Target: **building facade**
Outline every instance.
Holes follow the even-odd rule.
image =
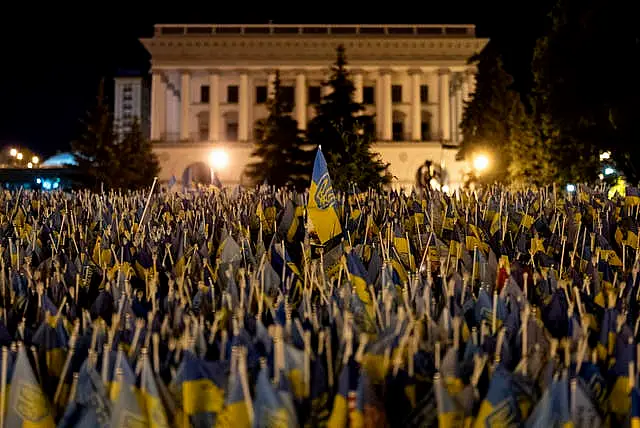
[[[191,164],[207,161],[211,149],[223,149],[228,153],[229,165],[217,174],[228,183],[244,183],[243,171],[250,158],[256,122],[267,115],[266,102],[271,92],[276,70],[279,70],[284,96],[289,99],[293,116],[303,131],[314,115],[313,105],[323,97],[323,85],[336,58],[336,47],[345,46],[349,70],[355,87],[355,100],[366,105],[366,113],[375,115],[377,141],[374,148],[391,167],[397,185],[413,185],[416,170],[427,159],[438,162],[446,168],[453,185],[460,180],[463,164],[455,160],[456,146],[461,140],[459,129],[464,103],[474,94],[475,70],[467,62],[470,57],[484,48],[488,40],[477,38],[473,25],[156,25],[153,37],[141,40],[152,56],[151,136],[162,165],[161,179],[167,180],[174,175],[179,181]]]
[[[138,119],[142,132],[146,138],[150,138],[150,113],[151,109],[150,102],[150,89],[147,80],[143,77],[132,75],[129,73],[121,73],[122,75],[114,78],[114,98],[113,102],[114,114],[114,127],[120,139],[130,130],[134,120]]]

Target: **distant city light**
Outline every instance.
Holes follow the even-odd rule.
[[[34,164],[38,164],[39,162],[39,157],[37,156],[33,156],[31,162]]]
[[[600,154],[600,159],[601,161],[610,159],[611,153],[608,151]]]
[[[10,156],[15,157],[16,157],[17,153],[17,150],[15,148],[11,148],[10,151]]]
[[[209,158],[209,162],[212,167],[216,170],[221,170],[227,167],[229,161],[229,157],[227,153],[223,150],[218,149],[211,152]]]
[[[567,184],[566,188],[567,192],[571,192],[570,193],[575,191],[576,189],[575,185],[573,184]]]
[[[476,170],[480,172],[485,170],[488,168],[489,164],[489,159],[487,155],[483,154],[479,154],[474,157],[473,161],[473,165]]]
[[[23,158],[23,153],[19,152],[16,156],[18,160],[22,160]]]
[[[27,167],[29,168],[33,168],[33,164],[32,162],[28,162]]]
[[[604,174],[606,175],[610,175],[615,173],[615,169],[611,168],[612,167],[607,167],[606,169],[605,167]]]

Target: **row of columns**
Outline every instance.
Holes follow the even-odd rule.
[[[453,86],[450,69],[439,69],[438,74],[438,112],[440,136],[443,141],[460,141],[458,126],[462,118],[463,102],[468,101],[470,95],[474,90],[474,75],[470,73],[458,74]],[[393,114],[391,70],[380,70],[376,84],[376,112],[378,125],[378,138],[383,141],[392,141]],[[155,72],[152,78],[152,91],[151,134],[152,140],[160,140],[166,129],[167,83],[160,73]],[[410,70],[410,133],[412,141],[422,140],[422,105],[420,92],[422,81],[422,72],[418,70]],[[218,141],[221,135],[220,92],[220,74],[216,70],[209,73],[209,141]],[[249,141],[250,101],[249,75],[247,71],[240,71],[239,79],[238,140]],[[180,81],[180,140],[190,139],[190,127],[183,124],[190,124],[190,98],[191,76],[189,72],[183,70]],[[304,71],[298,71],[295,78],[295,117],[301,130],[306,129],[307,119],[307,78]],[[352,71],[354,87],[354,101],[363,103],[364,72],[357,70]],[[268,94],[272,94],[274,89],[275,71],[270,71],[268,75]]]

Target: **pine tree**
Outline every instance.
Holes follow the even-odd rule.
[[[314,146],[321,146],[326,159],[334,188],[345,191],[355,185],[362,189],[370,187],[376,188],[389,183],[391,178],[388,172],[388,165],[379,160],[379,155],[371,150],[375,135],[372,116],[360,114],[364,109],[363,105],[354,101],[353,96],[355,89],[346,68],[347,64],[344,47],[340,45],[337,49],[337,58],[330,70],[329,80],[322,85],[331,89],[315,107],[316,117],[308,124],[307,141]]]
[[[122,140],[118,139],[114,129],[114,120],[104,96],[104,81],[101,81],[98,92],[96,105],[88,112],[84,121],[85,129],[81,136],[72,143],[72,148],[77,164],[77,168],[86,181],[86,186],[95,189],[137,189],[149,186],[159,171],[159,162],[152,150],[151,142],[143,136],[138,120],[134,120],[133,124]]]
[[[304,141],[296,120],[287,112],[290,111],[282,93],[279,72],[275,74],[274,91],[268,102],[268,117],[259,121],[256,127],[257,142],[256,147],[252,155],[260,159],[258,162],[248,165],[247,174],[256,184],[261,184],[266,181],[270,185],[281,187],[289,186],[300,190],[306,188],[309,184],[312,165],[312,153],[303,149]]]
[[[118,155],[117,138],[114,132],[113,117],[104,95],[104,80],[101,80],[99,87],[96,104],[92,110],[88,111],[83,122],[85,129],[80,138],[72,142],[72,150],[77,162],[77,169],[86,179],[87,186],[94,189],[100,189],[103,185],[107,188],[113,187],[112,180],[116,177],[120,164],[120,159]]]
[[[471,162],[475,154],[481,152],[489,155],[491,164],[479,177],[482,182],[504,182],[508,179],[507,171],[511,158],[511,145],[515,133],[524,122],[524,108],[519,94],[511,88],[513,81],[512,76],[504,70],[502,60],[493,46],[489,44],[483,51],[471,58],[470,62],[477,64],[476,89],[471,101],[466,104],[461,125],[463,136],[463,142],[460,149],[459,156]]]
[[[144,136],[138,120],[134,119],[130,129],[124,136],[121,142],[117,144],[118,155],[120,159],[126,159],[126,162],[121,163],[121,167],[118,177],[114,177],[113,181],[116,187],[127,189],[138,189],[150,187],[160,170],[158,159],[152,149],[152,144],[150,140]]]

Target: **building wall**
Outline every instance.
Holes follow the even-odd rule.
[[[300,25],[158,25],[152,38],[141,40],[152,56],[151,135],[161,162],[161,179],[168,180],[174,175],[179,182],[186,168],[197,162],[206,162],[211,149],[222,147],[230,156],[230,165],[219,174],[222,181],[230,184],[243,183],[243,169],[250,161],[255,124],[267,114],[265,104],[256,104],[256,86],[271,86],[275,70],[280,70],[281,86],[294,87],[294,99],[305,106],[295,105],[292,114],[303,130],[314,115],[314,109],[308,99],[308,87],[319,85],[327,76],[338,46],[344,45],[356,90],[355,99],[360,102],[365,87],[373,87],[373,103],[366,106],[366,113],[375,115],[378,141],[375,147],[385,161],[390,162],[396,185],[413,185],[417,168],[427,159],[442,163],[449,172],[451,186],[461,182],[464,164],[455,160],[456,149],[444,148],[460,143],[459,123],[462,117],[462,106],[472,95],[475,83],[475,69],[467,64],[469,58],[484,47],[489,40],[476,38],[474,26]],[[237,104],[227,102],[227,87],[237,85],[240,91]],[[216,83],[217,91],[209,86],[209,102],[201,102],[201,86]],[[426,101],[416,97],[421,85],[428,85],[428,97]],[[402,87],[402,99],[392,103],[393,86]],[[238,138],[229,138],[227,126],[238,123]],[[428,123],[429,133],[422,133],[422,122]]]
[[[253,144],[241,143],[220,145],[216,144],[163,143],[154,145],[154,151],[158,157],[162,166],[159,178],[161,182],[171,181],[172,177],[181,183],[187,169],[195,164],[200,163],[208,164],[211,152],[215,150],[223,150],[228,154],[229,162],[225,168],[217,172],[218,176],[224,185],[252,185],[243,175],[246,166],[257,159],[250,157],[253,150]],[[462,183],[463,174],[467,167],[466,162],[456,160],[457,148],[443,148],[439,143],[395,143],[378,143],[373,146],[373,151],[380,154],[383,161],[391,163],[389,171],[394,177],[391,185],[397,188],[401,187],[408,188],[415,185],[415,176],[417,171],[427,159],[440,164],[447,171],[449,180],[446,184],[452,189],[459,187]]]

